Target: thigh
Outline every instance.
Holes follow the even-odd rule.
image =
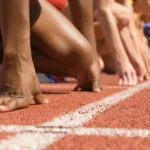
[[[60,59],[64,56],[69,54],[72,50],[78,49],[79,45],[83,45],[83,46],[87,44],[87,41],[80,33],[65,16],[61,13],[48,2],[42,0],[38,0],[33,3],[30,8],[31,24],[31,39],[32,45],[37,47],[41,49],[49,56],[55,59],[56,57]]]

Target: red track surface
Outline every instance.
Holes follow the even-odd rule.
[[[53,119],[57,117],[65,114],[69,112],[91,103],[118,92],[130,88],[128,87],[120,87],[116,85],[118,81],[117,76],[111,75],[102,75],[101,79],[104,86],[102,93],[80,92],[72,92],[75,83],[70,83],[41,85],[42,89],[43,89],[49,93],[43,95],[50,100],[50,104],[38,105],[33,105],[26,109],[18,110],[11,112],[5,113],[1,113],[0,118],[0,125],[38,125]],[[132,128],[141,129],[150,129],[150,94],[150,89],[148,88],[143,90],[128,98],[124,101],[120,102],[116,105],[111,107],[105,111],[95,116],[95,117],[85,124],[85,127],[92,128],[105,128],[107,127],[112,129],[117,128],[134,129]],[[150,149],[150,135],[144,138],[140,137],[107,136],[85,135],[80,136],[74,135],[67,135],[62,138],[48,146],[46,149],[59,150],[114,150],[146,150]],[[13,135],[17,133],[9,132],[0,132],[0,143],[3,139],[7,140],[8,137],[15,136]]]
[[[55,143],[46,150],[50,150],[48,149],[53,150],[149,150],[150,146],[150,139],[142,138],[143,139],[137,138],[126,138],[114,137],[116,138],[108,137],[88,136],[76,136],[70,135],[72,136],[68,136],[59,141],[60,142]]]

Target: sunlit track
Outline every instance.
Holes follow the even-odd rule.
[[[99,114],[110,108],[114,105],[123,101],[138,92],[150,86],[150,81],[148,81],[133,87],[131,87],[127,89],[99,100],[98,100],[87,105],[83,106],[76,110],[63,115],[40,125],[36,127],[32,126],[32,129],[29,130],[22,133],[18,133],[18,134],[14,136],[10,136],[10,137],[1,141],[0,142],[0,149],[19,150],[17,149],[30,150],[38,150],[43,149],[52,144],[63,137],[68,134],[78,134],[76,135],[85,134],[94,134],[99,133],[99,135],[103,135],[109,136],[108,134],[116,136],[125,136],[125,131],[128,135],[139,136],[143,134],[147,137],[149,137],[149,130],[141,130],[143,129],[135,130],[118,129],[102,128],[98,128],[97,130],[94,128],[81,128],[82,126],[94,117]],[[45,131],[44,132],[36,132],[31,130],[44,130]],[[3,131],[1,125],[1,132],[6,130],[3,125]],[[22,130],[26,130],[28,128],[23,127],[24,129]],[[83,129],[83,132],[81,132],[81,129]],[[30,128],[31,126],[27,126]],[[21,128],[20,131],[18,132],[21,132]],[[47,130],[49,131],[45,132]],[[18,129],[19,131],[19,126]]]

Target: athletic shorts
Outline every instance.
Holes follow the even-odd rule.
[[[49,2],[55,7],[59,10],[61,11],[65,6],[67,2],[67,0],[48,0],[48,2]]]

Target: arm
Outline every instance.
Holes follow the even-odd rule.
[[[98,3],[95,5],[97,6],[96,15],[97,18],[100,23],[102,29],[106,40],[109,45],[111,53],[115,61],[117,71],[120,77],[120,84],[136,84],[137,80],[136,78],[135,71],[130,63],[124,48],[119,34],[119,31],[116,24],[114,16],[113,16],[111,8],[113,1],[109,0],[97,0],[94,2]]]
[[[94,33],[93,16],[93,8],[92,1],[94,0],[69,0],[70,10],[72,16],[73,22],[76,27],[83,35],[89,42],[91,44],[93,52],[91,65],[89,67],[87,71],[78,75],[78,85],[76,89],[80,88],[84,89],[84,88],[88,87],[87,84],[92,85],[92,90],[96,92],[99,92],[100,90],[100,84],[99,80],[100,76],[100,69],[98,60],[98,56],[96,46],[96,42]]]
[[[90,43],[92,45],[93,51],[97,52],[96,51],[96,45],[94,32],[93,19],[93,7],[92,0],[69,0],[70,9],[72,16],[73,22],[76,27],[85,37]]]
[[[111,8],[111,1],[109,0],[104,1],[102,0],[97,0],[97,10],[96,14],[98,21],[99,21],[107,42],[108,44],[109,42],[110,49],[114,58],[115,58],[116,62],[120,64],[121,63],[129,60],[126,54],[120,38],[119,31],[118,31],[114,16],[113,16],[110,6]]]

